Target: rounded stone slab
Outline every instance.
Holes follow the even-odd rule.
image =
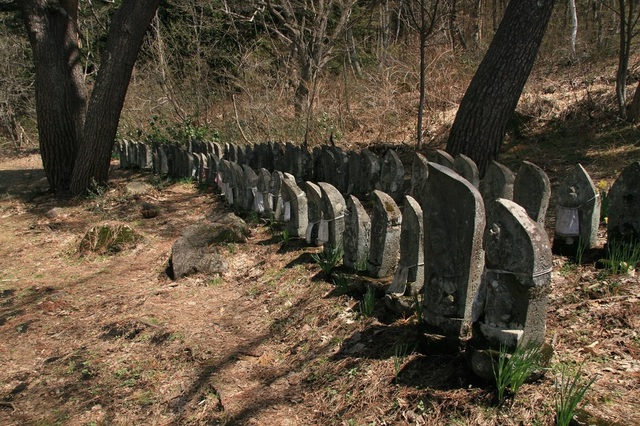
[[[400,247],[400,243],[402,216],[399,208],[391,196],[379,190],[373,190],[373,197],[374,204],[371,219],[371,244],[369,254],[367,270],[372,276],[380,278],[390,276],[393,274],[397,265]]]
[[[552,255],[547,235],[542,225],[531,219],[524,208],[509,200],[497,199],[492,207],[492,218],[487,225],[484,241],[486,267],[482,282],[474,305],[473,317],[476,322],[474,326],[474,340],[479,342],[486,341],[496,350],[505,345],[512,351],[519,344],[525,344],[529,342],[543,343],[546,327],[547,295],[551,281],[552,263]]]
[[[455,171],[471,183],[475,188],[479,188],[480,183],[479,172],[478,168],[475,162],[470,158],[462,154],[458,154],[455,158],[453,162],[453,170]]]
[[[331,184],[324,182],[319,182],[318,186],[321,192],[322,220],[326,222],[328,238],[324,245],[324,252],[329,255],[332,250],[343,250],[343,236],[345,228],[345,220],[346,202],[340,192]]]
[[[550,249],[548,236],[542,225],[530,218],[525,209],[511,200],[499,199],[494,202],[492,218],[488,221],[484,236],[485,263],[487,269],[494,269],[516,274],[520,277],[533,277],[551,273],[552,263],[552,254]],[[537,282],[531,281],[529,286],[535,286]]]
[[[623,170],[623,171],[613,184],[608,194],[609,200],[608,218],[607,229],[609,242],[619,240],[637,243],[640,239],[640,161],[636,161]]]
[[[410,195],[416,199],[419,202],[428,178],[428,160],[421,154],[416,152],[413,157],[411,175],[411,186]]]
[[[381,161],[379,157],[367,148],[364,148],[360,154],[362,158],[362,189],[363,195],[368,195],[375,187],[376,182],[380,179],[381,167]]]
[[[523,161],[515,179],[514,186],[513,201],[523,207],[531,218],[541,224],[544,224],[547,210],[551,194],[551,188],[550,181],[546,173],[539,166],[527,161]]]
[[[575,253],[579,239],[588,248],[594,247],[597,243],[597,232],[599,225],[601,201],[590,176],[581,164],[577,164],[569,175],[565,178],[556,191],[557,196],[556,209],[556,223],[554,243],[554,251],[571,253]]]
[[[433,160],[435,163],[446,167],[453,170],[454,163],[454,159],[450,154],[443,150],[438,149],[435,153]]]
[[[299,188],[295,181],[295,177],[289,173],[285,173],[282,183],[282,193],[285,206],[285,218],[288,218],[286,228],[289,232],[291,237],[304,237],[306,233],[308,225],[308,205],[305,192]]]
[[[322,243],[318,241],[318,230],[320,222],[323,216],[322,209],[322,194],[319,186],[314,183],[306,180],[302,185],[302,188],[305,192],[308,204],[308,223],[305,238],[308,244],[317,245],[321,245]]]
[[[284,202],[282,198],[282,182],[284,179],[284,174],[276,169],[271,175],[270,186],[271,202],[273,215],[275,220],[281,221],[283,219],[284,209]]]
[[[485,226],[485,213],[484,204],[479,192],[465,179],[446,167],[429,162],[429,175],[424,193],[421,197],[421,203],[424,215],[424,254],[425,258],[424,309],[424,316],[427,326],[435,332],[454,338],[460,338],[467,334],[470,328],[472,303],[479,285],[484,265],[484,252],[482,248],[482,237]]]
[[[376,189],[380,190],[390,195],[394,199],[399,199],[403,189],[404,173],[404,167],[397,153],[389,148],[386,152],[382,159],[381,165],[380,178],[376,185]]]
[[[513,187],[515,179],[514,173],[508,168],[502,164],[495,161],[492,161],[489,165],[480,186],[480,190],[485,204],[489,204],[494,200],[500,198],[512,200],[513,198]]]
[[[412,196],[405,196],[403,210],[400,245],[400,259],[399,268],[408,267],[407,280],[408,283],[414,283],[411,289],[412,293],[416,294],[420,292],[424,284],[424,239],[423,212],[419,203]]]
[[[355,196],[351,195],[346,198],[347,208],[347,214],[345,223],[344,244],[344,257],[343,262],[345,267],[358,271],[361,270],[366,270],[370,247],[371,235],[371,220],[360,201]]]

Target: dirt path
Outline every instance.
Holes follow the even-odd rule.
[[[314,250],[292,241],[284,242],[267,227],[255,223],[249,243],[226,246],[229,271],[220,277],[196,276],[173,282],[164,273],[173,242],[187,225],[228,209],[215,196],[185,183],[166,184],[148,176],[114,170],[111,189],[86,200],[59,200],[41,192],[47,187],[37,156],[0,160],[0,345],[0,425],[48,424],[83,425],[114,424],[358,425],[373,424],[553,424],[553,374],[523,388],[512,407],[494,408],[492,387],[478,381],[468,372],[464,356],[425,355],[412,351],[416,336],[415,319],[390,318],[380,302],[372,319],[359,316],[357,297],[338,294],[309,256]],[[570,271],[563,259],[557,259],[549,313],[549,336],[557,335],[556,360],[585,361],[588,374],[600,374],[585,402],[588,409],[609,423],[640,424],[640,338],[640,287],[635,277],[615,285],[590,270]],[[111,255],[78,256],[76,249],[84,232],[92,225],[108,220],[126,222],[145,237],[136,248]],[[151,181],[157,187],[141,197],[129,195],[124,188],[131,180]],[[145,220],[139,211],[142,200],[159,205],[160,215]]]

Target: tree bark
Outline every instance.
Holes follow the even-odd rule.
[[[32,49],[35,65],[35,77],[36,109],[40,149],[44,170],[52,191],[65,191],[69,189],[78,145],[83,136],[83,126],[87,104],[87,92],[83,77],[78,44],[77,25],[78,0],[62,0],[56,3],[43,0],[21,0],[19,4]]]
[[[628,114],[627,119],[631,122],[636,123],[640,123],[640,82],[635,91],[634,96],[630,105]]]
[[[577,59],[576,44],[577,39],[578,23],[576,3],[576,0],[568,0],[568,5],[569,11],[571,18],[571,23],[570,46],[570,52],[571,60],[574,61]]]
[[[99,184],[105,184],[107,180],[111,156],[121,112],[135,62],[145,34],[159,4],[159,0],[130,0],[122,3],[112,18],[105,51],[89,103],[84,130],[85,141],[79,148],[72,178],[71,189],[72,194],[79,195],[86,191],[93,181]]]
[[[19,5],[32,48],[36,73],[36,105],[40,150],[46,176],[53,191],[58,192],[70,190],[75,195],[83,194],[93,181],[101,184],[106,183],[110,160],[121,111],[134,64],[145,33],[158,7],[159,0],[129,0],[122,3],[113,16],[104,53],[95,85],[89,100],[82,70],[77,27],[78,0],[18,0]]]
[[[506,126],[516,107],[517,103],[534,63],[554,5],[554,0],[510,0],[499,27],[487,51],[462,100],[451,130],[446,149],[453,156],[461,153],[467,155],[475,161],[482,176],[491,160],[496,159],[506,130]]]

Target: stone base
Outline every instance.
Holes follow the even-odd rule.
[[[418,349],[420,353],[427,354],[459,354],[464,348],[464,341],[457,337],[451,337],[427,332],[419,329],[418,332]]]
[[[399,297],[395,295],[389,294],[385,294],[384,298],[385,306],[394,313],[398,315],[406,318],[411,316],[415,311],[413,307],[413,301],[411,298],[402,296]]]
[[[522,340],[525,331],[518,329],[504,329],[481,323],[479,325],[479,329],[484,338],[491,343],[491,346],[498,347],[503,346],[503,345],[510,349],[515,349]]]
[[[387,289],[391,283],[391,277],[381,278],[376,278],[362,275],[358,274],[351,274],[345,273],[344,275],[349,277],[355,289],[359,292],[365,294],[368,288],[373,288],[380,297],[385,294]]]
[[[466,353],[467,359],[470,367],[474,374],[483,379],[489,381],[495,381],[494,368],[497,368],[497,364],[498,354],[496,351],[489,349],[477,349],[472,347],[468,347]]]
[[[556,235],[553,240],[552,253],[557,255],[568,256],[575,256],[578,250],[578,244],[579,238],[578,236],[572,237],[562,236]]]
[[[471,322],[463,318],[449,317],[444,317],[433,313],[424,308],[423,312],[425,324],[429,330],[435,333],[460,339],[463,339],[469,337],[471,329]]]

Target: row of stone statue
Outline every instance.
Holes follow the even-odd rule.
[[[266,143],[251,145],[222,144],[215,142],[193,141],[183,146],[120,141],[118,147],[123,167],[153,168],[153,172],[177,178],[188,177],[201,179],[209,171],[210,155],[258,170],[263,168],[292,174],[299,181],[324,182],[330,183],[343,194],[369,199],[374,189],[384,191],[401,204],[404,194],[418,194],[414,190],[426,180],[426,160],[417,154],[405,165],[394,150],[388,150],[381,158],[368,149],[346,152],[335,146],[315,147],[310,153],[306,148],[290,143]],[[485,204],[496,198],[511,199],[523,206],[534,220],[544,223],[551,192],[549,179],[541,169],[525,161],[516,175],[503,165],[494,162],[488,169],[481,184],[477,167],[467,156],[459,155],[454,159],[444,151],[435,150],[429,160],[454,170],[481,191]],[[578,164],[557,190],[554,251],[571,254],[579,247],[595,247],[600,219],[601,195],[582,166]],[[635,161],[621,175],[608,195],[608,235],[610,239],[636,240],[640,235],[639,200],[634,191],[640,178],[640,165]]]
[[[423,318],[429,331],[452,338],[464,339],[472,334],[475,347],[499,349],[503,345],[513,349],[521,342],[544,341],[547,296],[552,270],[552,253],[544,222],[551,194],[549,179],[540,168],[524,161],[516,175],[503,165],[493,162],[480,182],[474,162],[463,156],[453,159],[443,152],[436,152],[433,162],[414,152],[408,168],[411,172],[406,178],[404,166],[394,150],[387,150],[381,159],[369,150],[342,155],[336,146],[322,147],[309,154],[306,149],[277,144],[260,144],[250,148],[204,143],[187,146],[144,144],[122,140],[118,145],[122,168],[134,165],[179,178],[193,178],[216,186],[231,205],[285,222],[288,235],[305,239],[309,244],[322,245],[326,256],[342,251],[344,266],[382,280],[388,279],[387,298],[401,305],[403,298],[421,294]],[[596,244],[601,202],[599,194],[583,167],[578,164],[557,190],[554,246],[561,250],[575,249],[579,244],[590,247]],[[620,238],[635,238],[637,216],[628,205],[640,200],[636,195],[640,163],[635,163],[622,173],[609,194],[609,233]],[[286,171],[264,167],[255,168],[251,165],[281,165],[316,179],[305,179]]]

